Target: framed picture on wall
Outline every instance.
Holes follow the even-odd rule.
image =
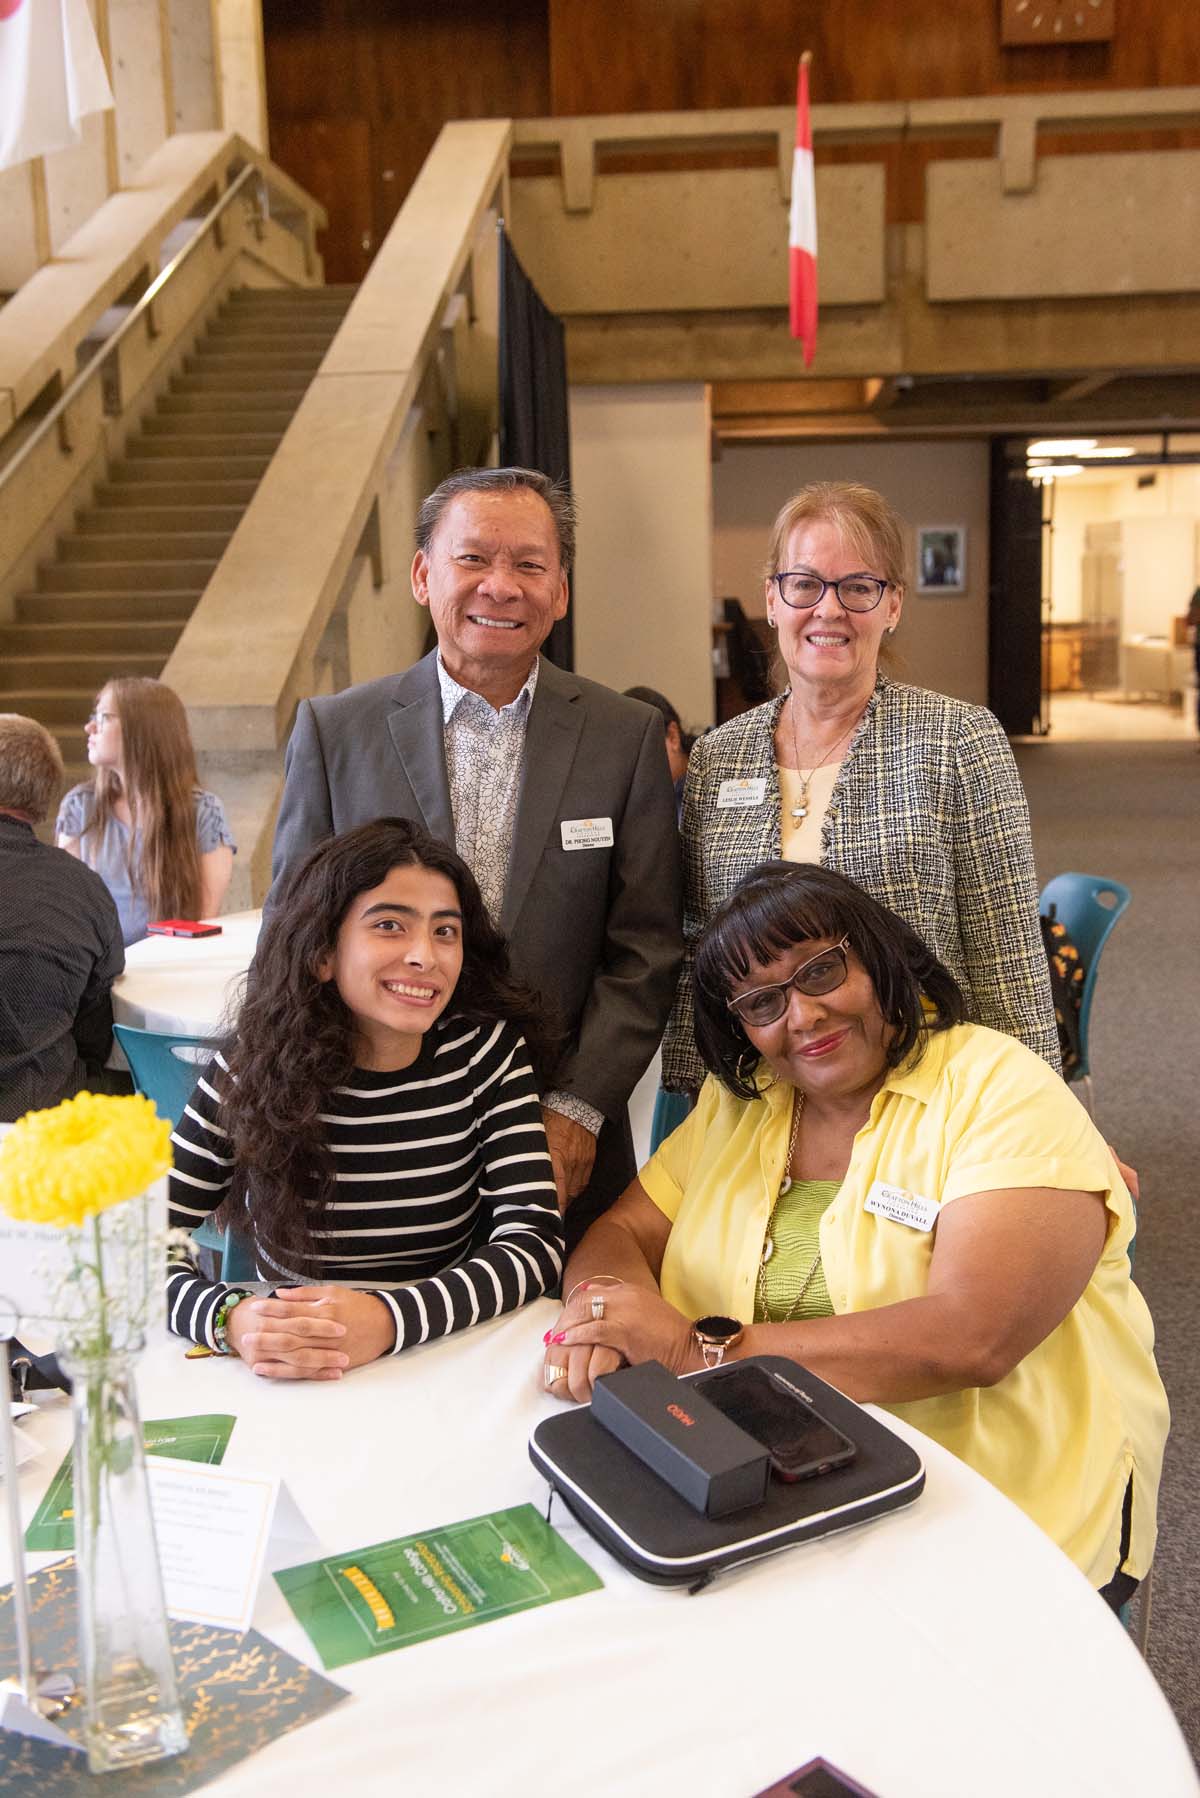
[[[966,591],[966,526],[923,526],[917,530],[917,553],[916,592],[929,595],[963,595]]]

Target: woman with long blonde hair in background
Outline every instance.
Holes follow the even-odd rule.
[[[150,920],[177,917],[197,919],[217,914],[231,879],[235,846],[220,798],[200,787],[185,709],[175,692],[155,679],[123,676],[105,684],[86,726],[88,760],[95,771],[94,781],[73,787],[63,799],[56,824],[56,842],[102,876],[116,903],[126,945],[144,938]]]

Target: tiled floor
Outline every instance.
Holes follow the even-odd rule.
[[[1110,694],[1058,693],[1051,695],[1049,740],[1057,742],[1115,740],[1178,740],[1196,736],[1194,716],[1188,697],[1182,706],[1127,700],[1119,691]],[[1020,741],[1046,740],[1033,738]]]

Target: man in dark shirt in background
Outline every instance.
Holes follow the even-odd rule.
[[[39,723],[16,714],[0,714],[0,1121],[12,1122],[29,1110],[51,1106],[83,1089],[112,1090],[112,1081],[102,1072],[112,1044],[111,984],[124,968],[122,935],[114,902],[100,877],[64,851],[41,843],[34,832],[57,801],[63,782],[63,762],[56,742]]]

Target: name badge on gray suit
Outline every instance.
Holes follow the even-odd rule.
[[[560,828],[562,847],[565,851],[570,851],[612,847],[614,843],[612,817],[562,820]]]

